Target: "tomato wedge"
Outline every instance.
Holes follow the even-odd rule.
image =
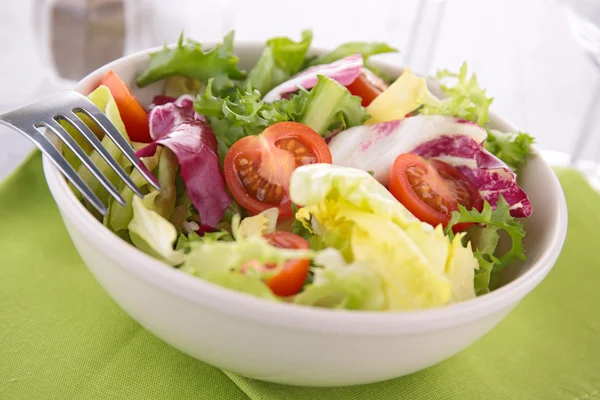
[[[269,208],[279,207],[280,219],[289,218],[293,216],[289,192],[289,180],[294,169],[303,165],[318,163],[332,163],[332,158],[328,146],[320,135],[308,126],[294,122],[281,122],[273,125],[264,130],[262,134],[243,138],[234,143],[226,154],[224,162],[224,173],[227,185],[232,195],[239,204],[254,215]]]
[[[129,88],[112,69],[103,78],[100,84],[107,86],[116,102],[120,115],[125,127],[130,140],[136,142],[148,143],[152,141],[149,132],[148,116],[147,113],[132,93]]]
[[[280,272],[266,281],[267,285],[275,295],[283,297],[294,295],[301,291],[308,274],[310,263],[308,259],[299,259],[295,260],[290,260],[286,262]],[[305,239],[295,234],[288,232],[277,231],[265,236],[265,237],[271,245],[279,248],[294,249],[309,249],[309,244]]]
[[[366,107],[381,93],[390,86],[382,79],[368,69],[363,67],[360,74],[356,80],[346,87],[354,95],[362,98],[362,105]]]
[[[393,195],[414,215],[422,221],[434,226],[441,224],[445,227],[450,220],[452,211],[457,211],[459,204],[468,209],[474,208],[481,210],[483,203],[481,196],[465,175],[449,164],[438,160],[427,160],[419,156],[411,154],[402,154],[396,158],[389,177],[388,188]],[[452,229],[457,232],[468,228],[469,224],[459,224]]]

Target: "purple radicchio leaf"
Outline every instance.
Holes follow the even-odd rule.
[[[231,201],[227,193],[223,175],[219,166],[217,152],[217,140],[208,122],[205,117],[196,113],[193,107],[194,97],[187,95],[179,97],[176,101],[154,106],[149,115],[150,133],[153,142],[135,154],[139,157],[148,157],[154,154],[158,145],[166,146],[176,155],[181,169],[181,176],[185,183],[190,199],[200,216],[202,231],[213,229],[219,223]]]
[[[319,65],[309,68],[299,73],[270,91],[263,98],[263,102],[271,102],[285,98],[290,94],[298,91],[298,86],[308,90],[314,87],[317,83],[318,79],[318,75],[326,76],[338,82],[344,86],[351,84],[360,74],[363,63],[363,57],[359,54],[355,54],[344,58],[329,64]]]

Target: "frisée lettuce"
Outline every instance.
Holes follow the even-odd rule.
[[[446,229],[447,234],[452,237],[452,227],[460,223],[476,223],[480,225],[469,232],[467,239],[473,246],[480,267],[475,277],[475,290],[478,295],[487,293],[496,287],[498,274],[501,270],[515,261],[525,259],[525,253],[522,241],[525,235],[522,223],[511,216],[510,207],[503,197],[500,197],[494,210],[486,200],[481,212],[474,210],[467,210],[459,205],[459,211],[452,214],[452,218]],[[499,231],[505,231],[510,238],[511,244],[510,249],[500,256],[496,251],[500,238]]]

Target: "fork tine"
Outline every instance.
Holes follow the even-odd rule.
[[[125,201],[116,188],[102,173],[78,144],[71,136],[55,119],[51,120],[39,122],[44,126],[55,134],[77,157],[82,163],[111,195],[122,205],[126,205]]]
[[[26,131],[30,138],[36,145],[53,163],[62,173],[82,194],[90,203],[95,208],[103,215],[106,215],[107,209],[103,203],[83,180],[71,166],[63,156],[46,137],[33,126],[31,126],[31,129]],[[20,130],[24,130],[23,127],[19,127]]]
[[[63,119],[73,126],[76,130],[88,140],[92,146],[98,153],[109,165],[125,183],[129,189],[130,189],[138,196],[143,197],[143,194],[125,171],[106,149],[101,142],[91,130],[75,113],[66,113],[58,115],[58,117]]]
[[[161,189],[156,179],[145,167],[143,163],[136,157],[133,149],[127,141],[112,123],[104,113],[100,110],[88,99],[84,97],[87,103],[89,103],[89,107],[76,108],[71,111],[82,112],[92,119],[111,139],[119,149],[123,152],[126,157],[132,164],[155,189],[159,190]]]

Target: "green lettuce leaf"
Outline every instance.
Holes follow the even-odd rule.
[[[164,93],[162,93],[166,96],[176,98],[186,94],[194,96],[201,92],[206,85],[196,79],[183,76],[173,76],[166,79]]]
[[[152,190],[145,196],[143,201],[146,208],[156,212],[165,219],[169,219],[174,211],[177,199],[177,189],[175,183],[179,166],[177,158],[174,153],[167,148],[158,147],[154,156],[141,159],[149,170],[154,172],[161,187],[160,191],[156,190]],[[122,181],[120,193],[125,201],[126,205],[122,207],[114,198],[110,197],[108,212],[104,220],[106,226],[110,229],[115,232],[126,230],[133,217],[133,203],[134,194]],[[135,169],[131,172],[130,176],[134,183],[142,190],[147,190],[150,186],[145,178]],[[188,216],[186,212],[185,217]]]
[[[174,210],[177,199],[176,179],[179,169],[179,165],[177,157],[171,150],[165,147],[162,150],[159,161],[156,176],[161,188],[160,191],[155,190],[150,193],[153,197],[153,202],[146,203],[148,207],[166,219],[170,217]]]
[[[339,251],[348,264],[358,263],[373,270],[382,277],[384,295],[383,310],[403,310],[435,307],[476,296],[473,285],[474,270],[479,266],[471,249],[460,245],[461,236],[457,236],[453,242],[449,241],[440,226],[435,229],[417,219],[366,171],[327,164],[314,164],[299,167],[293,172],[290,183],[290,195],[293,203],[304,206],[296,213],[296,217],[314,236],[310,242],[313,249],[332,247]]]
[[[232,31],[224,37],[223,42],[207,52],[202,50],[201,44],[190,39],[185,40],[182,33],[175,48],[166,47],[161,51],[151,54],[149,65],[137,78],[136,83],[140,88],[165,78],[175,76],[181,76],[195,79],[203,83],[207,83],[209,79],[214,78],[213,90],[220,91],[233,87],[233,80],[238,80],[244,78],[244,74],[237,68],[238,57],[234,55],[233,46],[234,35]]]
[[[187,255],[184,263],[180,269],[185,272],[211,282],[231,289],[267,299],[276,300],[276,298],[264,282],[265,274],[271,273],[277,273],[285,261],[292,259],[307,258],[313,258],[313,253],[309,250],[298,250],[282,249],[272,246],[263,238],[259,236],[251,236],[247,238],[239,238],[235,241],[228,242],[219,240],[209,242],[203,241],[191,242],[189,245],[191,249]],[[252,268],[242,271],[242,266],[247,262],[256,262],[262,264],[273,264],[279,266],[265,273],[261,273]]]
[[[532,154],[532,146],[535,141],[533,137],[524,132],[509,133],[505,133],[495,130],[488,130],[488,136],[483,146],[491,153],[503,161],[517,174],[520,169],[526,162],[528,157]]]
[[[369,117],[361,103],[361,98],[357,96],[353,96],[348,89],[332,79],[319,74],[317,84],[308,94],[304,94],[307,98],[305,103],[302,108],[302,112],[298,121],[309,126],[324,137],[328,131],[347,129],[354,126],[362,125]]]
[[[438,71],[436,78],[439,80],[441,89],[446,96],[444,100],[438,100],[434,95],[427,96],[424,104],[418,111],[418,113],[428,115],[436,115],[438,114],[452,116],[476,122],[483,127],[488,121],[489,117],[489,109],[492,102],[493,98],[487,96],[484,89],[480,89],[475,73],[468,79],[467,72],[467,64],[463,63],[458,74],[445,70]],[[446,82],[455,79],[454,85],[450,85]]]
[[[128,136],[115,101],[110,91],[106,86],[102,85],[87,96],[108,118],[122,135],[128,140]],[[79,175],[104,204],[108,204],[109,193],[85,166],[80,165],[77,171]],[[95,149],[89,155],[91,160],[108,180],[115,185],[121,181],[116,173],[104,160]],[[114,159],[122,166],[126,166],[129,164],[123,156],[122,152],[108,136],[104,136],[101,141],[103,146]],[[84,118],[83,120],[92,130],[95,125],[91,120]],[[91,207],[87,207],[91,210],[96,210]],[[80,197],[82,196],[76,191]]]
[[[120,114],[112,95],[108,89],[98,89],[87,95],[88,99],[94,103],[98,107],[105,112],[105,113],[113,123],[116,123],[121,133],[128,137],[121,119]],[[88,140],[79,133],[80,132],[64,120],[59,120],[60,123],[75,140],[84,151],[88,154],[92,153],[93,147]],[[102,129],[85,114],[78,112],[76,114],[92,131],[100,140],[104,137],[104,133]],[[65,146],[62,146],[63,153],[68,162],[74,169],[78,169],[81,165],[81,161],[77,158],[73,152]]]
[[[320,64],[327,64],[351,55],[359,53],[361,54],[365,62],[370,56],[380,54],[394,52],[399,52],[396,48],[392,47],[385,43],[381,42],[349,42],[341,45],[332,51],[324,55],[314,58],[309,62],[309,66],[312,66]]]
[[[315,267],[313,281],[305,287],[303,291],[294,297],[294,303],[298,304],[322,307],[361,310],[380,310],[384,308],[385,299],[382,276],[363,262],[354,262],[349,265],[339,251],[332,248],[328,248],[318,253],[314,260]]]
[[[169,218],[169,222],[175,227],[178,233],[182,233],[184,223],[191,217],[192,217],[193,213],[190,205],[175,205],[174,209]]]
[[[234,239],[230,233],[230,232],[223,230],[211,232],[206,232],[202,237],[195,232],[191,232],[187,234],[179,234],[175,247],[176,250],[180,250],[187,254],[191,251],[192,243],[198,242],[209,243],[213,243],[219,241],[234,241]]]
[[[183,253],[173,248],[177,237],[177,232],[174,226],[156,212],[151,210],[146,207],[143,200],[136,196],[133,199],[133,218],[128,226],[129,231],[129,235],[133,244],[139,249],[152,256],[170,265],[175,266],[180,264],[184,261],[184,257]]]
[[[122,181],[120,193],[126,204],[124,207],[113,198],[110,198],[109,203],[108,212],[104,219],[105,225],[114,232],[122,231],[127,229],[129,224],[133,217],[133,199],[135,195]],[[154,156],[140,159],[149,171],[153,171],[158,164],[160,156],[162,152],[162,148],[158,148]],[[137,187],[142,188],[148,185],[148,182],[137,169],[133,169],[129,176]]]
[[[475,276],[475,287],[478,295],[486,293],[495,288],[493,282],[499,272],[505,267],[518,260],[526,260],[525,250],[522,242],[525,235],[522,223],[510,215],[510,209],[508,203],[501,196],[494,211],[486,200],[481,213],[475,209],[468,210],[459,205],[459,211],[452,212],[452,217],[446,228],[446,233],[452,238],[452,227],[457,224],[464,223],[475,223],[481,225],[472,227],[467,238],[472,245],[480,267]],[[500,236],[500,231],[506,231],[511,241],[510,249],[502,254],[497,253]]]
[[[296,42],[286,37],[276,37],[268,40],[262,54],[255,66],[248,74],[248,82],[263,95],[273,88],[282,83],[301,70],[305,62],[307,51],[312,41],[312,31],[306,30],[302,32],[302,41]]]

